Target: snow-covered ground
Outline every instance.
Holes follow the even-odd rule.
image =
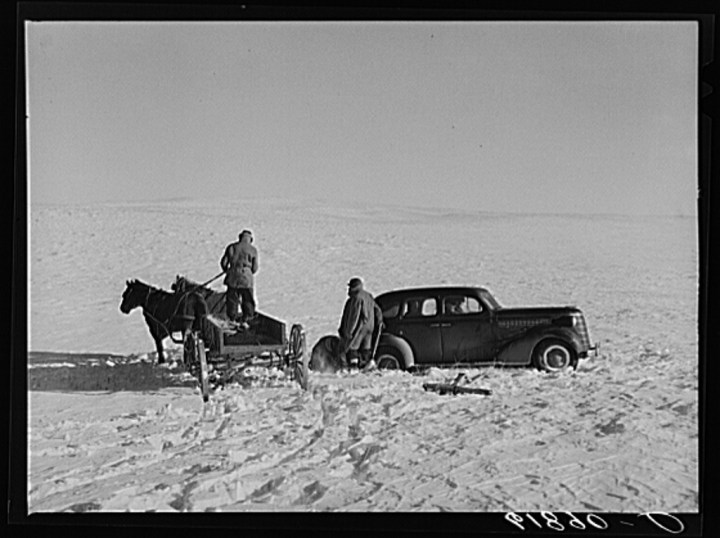
[[[698,438],[697,251],[696,222],[693,218],[497,214],[381,206],[330,207],[319,201],[178,201],[163,203],[31,207],[28,503],[31,511],[421,510],[522,511],[540,510],[697,512],[698,508]],[[178,273],[200,282],[217,275],[223,249],[243,228],[252,228],[261,257],[255,292],[261,312],[305,327],[309,348],[319,337],[336,331],[349,278],[359,274],[373,294],[400,287],[443,284],[485,285],[506,306],[577,304],[585,312],[593,339],[601,344],[601,356],[583,362],[575,372],[552,376],[528,369],[483,368],[474,384],[493,390],[491,395],[442,396],[422,390],[423,382],[451,379],[460,371],[432,369],[425,373],[313,374],[308,392],[276,370],[252,369],[244,383],[224,387],[203,404],[192,378],[181,370],[179,348],[166,340],[171,362],[156,366],[153,344],[139,310],[124,316],[118,308],[126,280],[134,278],[168,289]]]

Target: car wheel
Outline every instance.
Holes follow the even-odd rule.
[[[575,351],[566,343],[561,340],[555,339],[542,341],[535,349],[533,355],[533,365],[540,370],[548,372],[557,372],[566,370],[574,366],[576,362]]]
[[[378,369],[396,370],[403,369],[403,364],[404,362],[399,352],[391,347],[380,347],[375,355],[375,359]]]

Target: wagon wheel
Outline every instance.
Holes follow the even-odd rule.
[[[201,391],[204,403],[209,400],[209,390],[208,367],[204,343],[202,339],[198,335],[196,338],[196,344],[197,356],[199,360],[199,378]]]
[[[195,352],[195,341],[192,332],[188,331],[184,336],[183,347],[183,362],[184,366],[187,371],[191,371],[192,368],[197,359]]]
[[[205,350],[204,343],[198,332],[194,331],[186,334],[184,344],[184,360],[186,368],[195,376],[197,376],[200,385],[203,401],[208,401],[209,396],[208,368]]]
[[[299,324],[294,324],[291,329],[289,344],[289,356],[293,369],[293,375],[303,389],[307,389],[309,373],[308,370],[308,355],[306,351],[306,342],[304,328]]]

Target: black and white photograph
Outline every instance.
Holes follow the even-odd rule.
[[[227,19],[175,20],[168,5],[168,18],[88,20],[34,17],[24,21],[27,236],[27,513],[459,512],[504,514],[507,531],[606,529],[603,513],[628,513],[628,526],[642,514],[696,514],[700,511],[700,315],[699,114],[700,25],[697,20],[518,18],[371,20],[262,20],[248,7]]]

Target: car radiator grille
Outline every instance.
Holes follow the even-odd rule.
[[[510,319],[502,320],[498,322],[498,326],[505,328],[527,328],[539,325],[548,325],[551,323],[551,319],[547,318],[538,318],[534,319]]]

